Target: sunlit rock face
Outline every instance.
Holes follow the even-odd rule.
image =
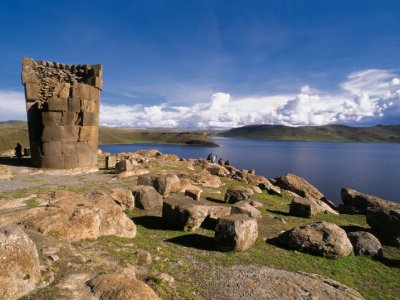
[[[24,57],[22,68],[22,82],[25,88],[25,92],[32,165],[37,167],[57,169],[84,168],[96,167],[97,162],[98,138],[98,127],[100,96],[102,88],[102,65],[69,65],[55,62],[37,61]]]

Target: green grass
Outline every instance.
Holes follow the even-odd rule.
[[[30,199],[23,202],[27,205],[26,206],[31,208],[39,206],[40,203],[35,199]]]

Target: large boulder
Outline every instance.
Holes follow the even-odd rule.
[[[307,218],[311,218],[320,212],[332,213],[333,214],[339,214],[324,202],[320,200],[311,198],[306,198],[295,196],[292,201],[290,205],[289,214],[296,216]]]
[[[158,300],[160,299],[155,293],[148,285],[143,282],[132,277],[124,274],[116,273],[110,273],[108,274],[101,274],[93,278],[86,283],[89,288],[91,294],[93,295],[94,299],[127,300]]]
[[[220,218],[215,228],[215,240],[217,248],[223,251],[244,251],[250,248],[255,242],[258,236],[258,227],[257,222],[255,219],[244,214],[233,214],[228,216]]]
[[[132,191],[136,201],[136,206],[143,209],[148,210],[150,210],[156,207],[161,207],[163,204],[163,199],[161,195],[157,192],[153,186],[140,185],[133,188]]]
[[[133,169],[135,164],[130,160],[128,159],[124,159],[122,160],[121,160],[115,164],[115,173],[118,174],[124,172],[130,171]]]
[[[129,189],[121,188],[115,188],[111,190],[110,196],[124,211],[133,209],[135,206],[135,199],[132,193]]]
[[[167,226],[177,229],[187,231],[193,231],[199,228],[206,218],[208,217],[215,220],[220,217],[230,214],[231,208],[229,207],[223,206],[207,201],[195,201],[191,198],[186,196],[176,196],[167,198],[163,203],[162,214],[163,220]]]
[[[266,190],[269,194],[274,195],[282,196],[282,192],[280,187],[276,186],[273,184],[268,180],[265,180],[267,181],[261,183],[258,185],[261,190]]]
[[[210,174],[217,176],[224,177],[230,175],[230,172],[223,166],[216,164],[210,164],[206,166],[206,170],[210,172]]]
[[[235,203],[241,201],[248,200],[254,193],[254,192],[251,188],[240,186],[229,187],[225,195],[224,199],[226,203]]]
[[[261,212],[247,201],[241,201],[234,204],[231,209],[231,214],[244,214],[250,216],[248,217],[257,218],[261,218],[262,216]]]
[[[200,172],[192,173],[185,175],[187,174],[180,174],[181,178],[186,179],[188,179],[195,184],[198,184],[204,187],[218,188],[222,186],[223,184],[221,181],[220,177],[211,174],[209,171],[205,170],[201,170]]]
[[[400,246],[400,209],[385,207],[376,207],[372,208],[368,208],[367,211],[366,220],[368,224],[372,229],[374,233],[382,242],[396,246]]]
[[[281,188],[292,192],[304,198],[308,198],[321,199],[325,196],[316,188],[304,179],[294,174],[288,173],[288,174],[275,178],[275,185]]]
[[[353,189],[347,188],[342,188],[341,193],[342,200],[344,205],[347,209],[351,209],[352,211],[364,214],[366,213],[368,208],[376,208],[380,207],[395,208],[400,208],[400,204],[385,200],[375,196],[359,192]]]
[[[40,280],[40,264],[36,246],[32,240],[18,227],[11,225],[7,225],[7,226],[0,228],[0,257],[1,261],[0,266],[0,299],[17,299],[35,289]]]
[[[132,238],[136,236],[136,227],[132,220],[127,217],[118,204],[108,195],[102,193],[82,194],[66,191],[51,192],[47,197],[48,201],[47,207],[42,208],[35,214],[29,217],[22,222],[24,226],[30,229],[65,240],[75,241],[85,239],[95,239],[101,236],[108,235],[113,235],[121,237]]]
[[[380,244],[379,240],[375,236],[368,232],[362,231],[352,232],[348,233],[348,237],[351,242],[353,246],[355,255],[360,256],[369,256],[373,258],[381,258],[383,255],[381,242]]]
[[[143,175],[138,177],[138,181],[137,184],[140,185],[146,185],[153,186],[157,191],[159,193],[164,197],[168,197],[171,192],[179,192],[181,188],[180,185],[180,181],[176,174],[169,174],[165,175]]]
[[[353,249],[352,245],[344,230],[335,224],[327,222],[316,222],[318,223],[304,225],[296,227],[279,235],[276,240],[281,245],[289,248],[334,259],[349,255]]]

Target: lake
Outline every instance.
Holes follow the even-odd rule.
[[[184,158],[205,158],[211,152],[224,160],[229,159],[230,164],[240,169],[256,169],[256,174],[271,178],[276,177],[290,172],[302,177],[318,188],[329,199],[337,204],[341,202],[340,193],[341,187],[348,187],[400,203],[400,144],[376,143],[301,142],[293,141],[268,141],[218,137],[213,139],[220,147],[216,148],[184,146],[157,144],[100,145],[101,150],[113,153],[134,151],[140,149],[157,149],[164,153],[172,153]]]

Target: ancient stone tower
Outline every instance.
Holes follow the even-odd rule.
[[[102,87],[102,65],[68,65],[54,62],[40,61],[24,58],[22,70],[22,82],[25,88],[25,92],[32,165],[37,167],[61,169],[95,167],[97,163],[98,139],[98,126],[100,95]]]

